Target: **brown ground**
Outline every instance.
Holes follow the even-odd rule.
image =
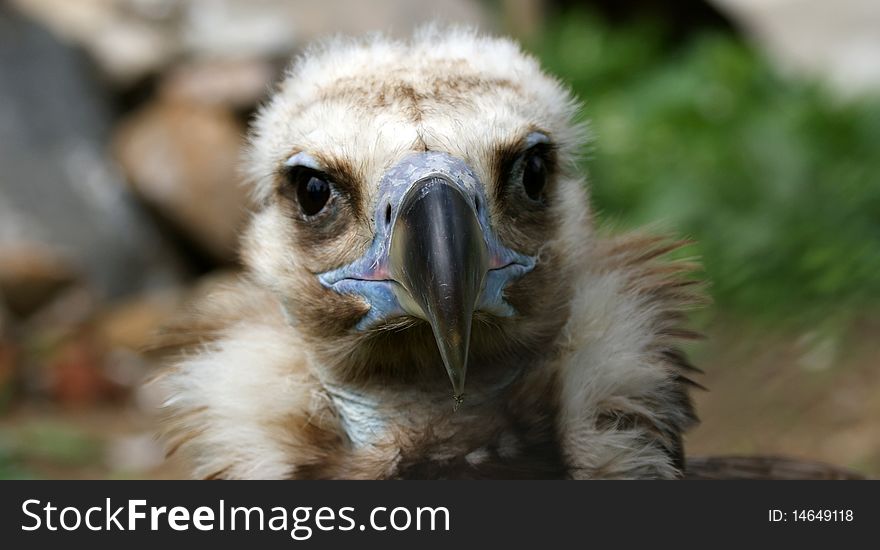
[[[797,337],[768,334],[757,329],[713,328],[710,339],[695,356],[706,372],[700,381],[711,390],[695,394],[702,423],[687,439],[689,454],[735,453],[740,454],[779,454],[821,460],[856,469],[872,477],[880,477],[880,339],[880,327],[875,322],[862,324],[842,338],[808,333]]]

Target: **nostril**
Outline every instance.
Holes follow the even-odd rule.
[[[481,203],[479,197],[475,197],[474,200],[474,204],[476,212],[479,216],[481,208]]]
[[[390,203],[386,205],[385,214],[385,225],[388,226],[390,225],[392,210]]]

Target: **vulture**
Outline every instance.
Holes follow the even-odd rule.
[[[428,27],[404,42],[383,36],[326,41],[301,54],[253,120],[243,165],[257,205],[240,241],[241,276],[206,293],[165,335],[178,351],[158,378],[164,392],[162,431],[169,453],[185,454],[193,476],[207,479],[294,478],[382,479],[387,478],[680,478],[686,473],[682,437],[697,421],[689,392],[693,370],[680,345],[698,335],[685,327],[687,310],[703,301],[701,284],[690,276],[696,263],[666,256],[683,243],[647,233],[608,235],[596,229],[585,177],[577,162],[587,137],[573,94],[512,41],[467,30]]]

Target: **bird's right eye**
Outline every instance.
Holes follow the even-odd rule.
[[[315,216],[325,209],[332,196],[332,187],[325,175],[314,170],[302,168],[294,168],[288,172],[288,185],[295,190],[296,199],[304,216]]]

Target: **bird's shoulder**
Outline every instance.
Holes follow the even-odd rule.
[[[320,419],[313,422],[315,394],[318,384],[299,336],[287,320],[280,302],[271,291],[262,288],[242,276],[209,284],[179,316],[165,328],[157,346],[166,356],[166,366],[153,382],[163,396],[162,432],[169,454],[181,453],[190,459],[195,477],[205,478],[280,478],[290,476],[297,457],[290,457],[292,448],[304,453],[322,446],[302,443],[326,434],[317,428]]]
[[[229,335],[230,330],[242,325],[254,325],[281,330],[287,324],[281,303],[273,293],[251,281],[247,276],[236,274],[223,274],[208,278],[198,285],[175,315],[164,323],[151,345],[150,351],[161,355],[165,358],[196,353],[213,343],[220,341]]]
[[[704,301],[702,284],[688,275],[699,267],[693,259],[668,257],[689,243],[642,232],[598,238],[584,257],[581,270],[576,276],[569,319],[562,332],[556,364],[560,390],[560,431],[575,477],[677,477],[683,468],[682,434],[697,422],[688,390],[696,384],[690,380],[697,370],[690,364],[681,344],[700,336],[687,327],[687,311]]]

